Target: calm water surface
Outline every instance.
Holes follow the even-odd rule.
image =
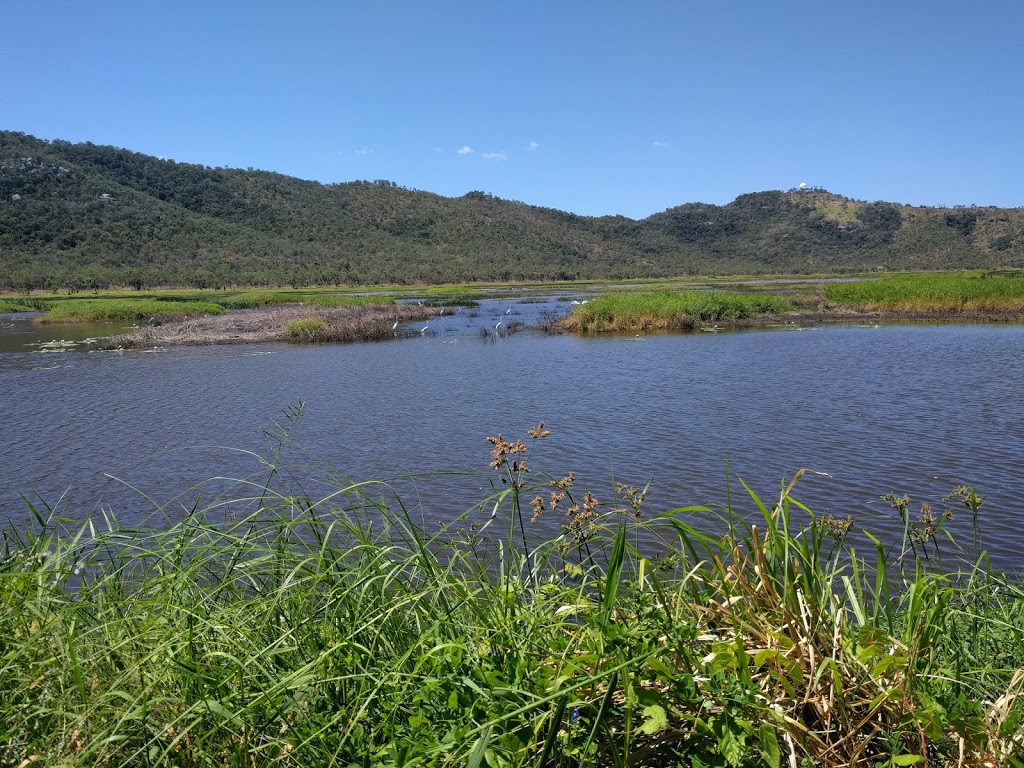
[[[406,499],[428,518],[443,519],[489,490],[487,435],[520,436],[542,419],[553,434],[535,449],[531,466],[559,475],[575,469],[579,483],[606,500],[614,480],[640,485],[653,480],[646,507],[650,513],[675,506],[724,500],[727,464],[767,499],[778,493],[780,480],[804,466],[829,475],[802,478],[795,495],[816,510],[855,516],[858,526],[895,535],[901,528],[879,496],[893,490],[936,505],[956,483],[974,484],[986,500],[982,512],[985,543],[1002,567],[1018,570],[1024,560],[1024,327],[1009,325],[899,325],[614,338],[551,337],[532,330],[504,337],[501,328],[566,304],[519,304],[496,300],[429,323],[429,330],[382,343],[332,346],[251,345],[115,353],[87,351],[87,344],[43,353],[37,342],[92,336],[96,329],[34,328],[24,316],[0,316],[0,514],[20,521],[28,517],[23,495],[77,515],[109,507],[127,524],[144,520],[156,502],[195,500],[189,485],[218,474],[235,477],[260,469],[253,456],[229,449],[270,452],[260,428],[282,418],[281,409],[302,399],[306,410],[293,431],[297,442],[357,481],[453,469],[477,475],[404,484]],[[548,532],[558,531],[560,519],[541,520]],[[172,503],[165,514],[173,518],[182,505]]]

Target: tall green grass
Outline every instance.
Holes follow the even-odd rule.
[[[289,292],[261,291],[246,291],[217,301],[227,309],[255,308],[285,304],[301,304],[325,308],[356,306],[374,303],[394,303],[392,298],[381,296],[358,296],[327,294],[304,294]]]
[[[622,331],[689,328],[701,323],[741,320],[765,314],[775,314],[793,310],[789,304],[776,296],[768,294],[747,294],[719,292],[689,292],[633,293],[601,296],[575,308],[569,319],[570,326],[579,331]]]
[[[43,311],[50,309],[50,303],[42,299],[26,297],[18,297],[16,298],[0,298],[0,311],[5,313]]]
[[[38,305],[50,311],[38,320],[44,323],[92,322],[113,322],[139,320],[155,316],[208,315],[221,314],[226,310],[301,303],[318,308],[358,306],[369,304],[393,303],[392,299],[376,296],[350,296],[326,294],[303,294],[263,291],[251,291],[204,301],[176,296],[116,298],[67,298]],[[24,311],[16,307],[8,311]],[[1,302],[0,311],[4,311]]]
[[[827,301],[839,306],[891,311],[957,312],[966,311],[1024,311],[1024,277],[1017,274],[955,273],[957,274],[901,275],[875,280],[852,283],[830,284],[824,288]]]
[[[769,503],[750,490],[723,507],[688,506],[652,514],[644,506],[645,489],[622,486],[600,500],[568,474],[546,475],[535,465],[543,424],[522,441],[492,438],[493,491],[448,527],[424,528],[385,483],[353,483],[323,464],[292,466],[280,451],[261,460],[259,470],[204,507],[184,508],[170,527],[128,528],[106,513],[74,522],[40,510],[32,527],[4,527],[0,579],[0,765],[211,766],[783,766],[1022,765],[1024,701],[1024,596],[1019,585],[977,564],[940,569],[912,549],[881,543],[858,552],[843,521],[815,516],[792,496],[799,474]],[[555,539],[536,536],[530,520],[557,514],[566,527]]]
[[[196,301],[166,301],[158,299],[78,299],[54,303],[49,312],[37,321],[41,323],[106,322],[132,321],[154,317],[186,315],[221,314],[226,310],[220,304]]]

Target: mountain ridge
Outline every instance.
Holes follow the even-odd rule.
[[[218,168],[176,162],[113,147],[35,138],[22,133],[0,130],[0,288],[13,291],[41,288],[81,290],[112,285],[296,285],[649,278],[687,275],[840,272],[883,270],[1024,267],[1024,209],[985,207],[936,208],[854,200],[820,189],[744,193],[726,206],[687,202],[639,220],[619,215],[587,216],[502,199],[477,190],[451,198],[381,180],[324,184],[265,171]]]

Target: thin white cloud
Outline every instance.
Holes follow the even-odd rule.
[[[666,149],[671,148],[672,145],[671,142],[662,140],[657,140],[652,143],[652,147],[656,149]]]
[[[483,159],[494,160],[503,160],[507,159],[507,154],[503,151],[498,152],[486,152],[480,154]]]
[[[539,144],[535,141],[530,141],[527,148],[531,152],[535,152],[539,148]]]
[[[366,156],[374,153],[375,150],[371,148],[363,148],[354,150],[354,153],[358,156]]]
[[[456,154],[465,155],[473,153],[473,149],[467,145],[456,150]]]

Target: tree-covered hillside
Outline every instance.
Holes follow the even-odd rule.
[[[1024,266],[1024,209],[973,208],[939,209],[854,201],[820,190],[772,191],[743,195],[726,206],[686,204],[638,221],[619,216],[584,217],[473,192],[449,199],[379,180],[326,185],[262,171],[212,168],[175,162],[111,147],[41,140],[16,132],[0,132],[0,289],[64,288],[82,290],[113,285],[299,285],[655,277],[693,274],[788,273]]]

